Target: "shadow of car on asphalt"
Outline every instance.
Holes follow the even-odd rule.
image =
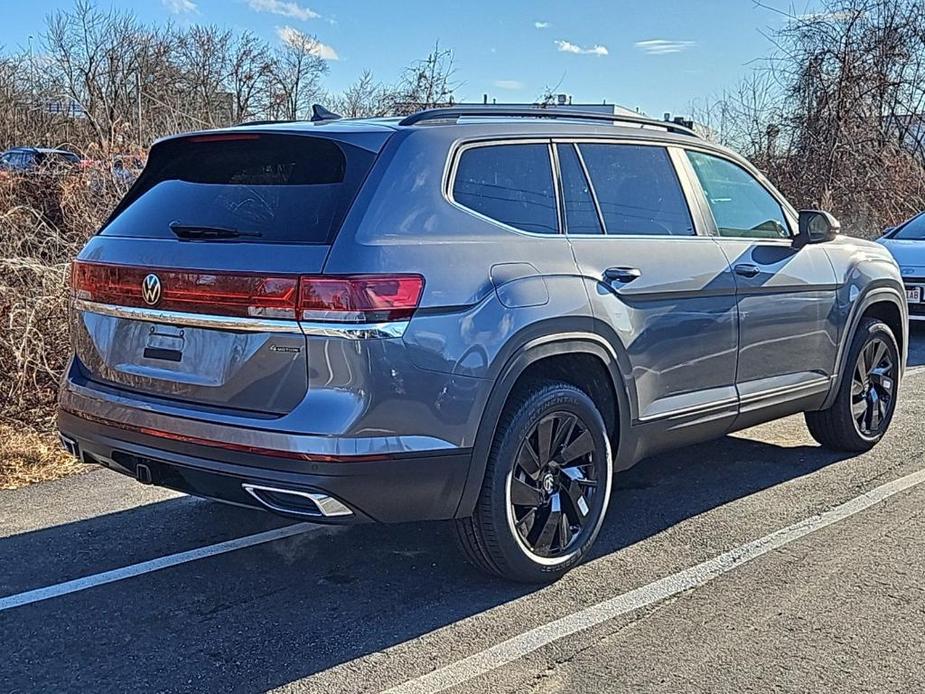
[[[6,661],[6,682],[14,689],[68,689],[77,672],[84,687],[117,682],[119,690],[151,686],[167,691],[195,686],[200,691],[263,690],[282,685],[409,640],[538,590],[486,577],[466,565],[455,550],[448,522],[391,526],[364,525],[304,534],[1,613],[0,649],[30,656]],[[742,497],[824,468],[846,457],[813,446],[782,447],[749,439],[729,437],[645,460],[617,477],[610,513],[593,552],[596,557],[618,552],[675,524]],[[174,538],[199,533],[203,544],[283,525],[267,514],[186,499],[176,499],[0,540],[0,558],[51,553],[64,563],[68,576],[32,576],[28,589],[138,561],[134,549],[125,556],[109,554],[98,568],[100,549],[133,532],[141,545],[164,534]],[[27,562],[13,571],[29,571]]]

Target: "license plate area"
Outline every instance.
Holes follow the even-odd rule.
[[[917,286],[915,287],[909,287],[907,286],[905,290],[908,303],[921,303],[922,299],[922,287]]]

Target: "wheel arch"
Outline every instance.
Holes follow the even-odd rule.
[[[848,327],[845,331],[837,352],[833,383],[828,396],[821,409],[828,409],[835,399],[844,376],[844,363],[862,319],[868,317],[878,318],[887,324],[894,333],[899,348],[901,365],[900,373],[904,373],[908,346],[908,313],[904,299],[898,290],[891,285],[882,285],[871,288],[856,301],[849,316]]]
[[[545,367],[558,360],[559,365],[551,373],[561,373],[565,361],[580,356],[587,359],[594,359],[608,376],[607,382],[596,386],[609,388],[612,399],[612,413],[602,413],[608,422],[615,458],[619,459],[628,439],[623,433],[629,431],[631,420],[628,392],[621,374],[618,357],[612,345],[600,336],[589,332],[574,332],[535,337],[519,347],[505,363],[494,383],[482,415],[474,443],[469,473],[456,514],[459,518],[471,516],[483,483],[488,457],[502,411],[518,384],[533,375],[542,376]],[[593,388],[589,396],[596,397]],[[579,382],[574,384],[584,390]]]

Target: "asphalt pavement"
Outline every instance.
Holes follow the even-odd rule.
[[[921,691],[925,686],[925,538],[925,485],[917,483],[925,465],[925,332],[916,330],[898,412],[887,438],[871,452],[855,457],[825,451],[811,441],[799,416],[644,461],[617,478],[611,509],[591,560],[548,588],[524,587],[485,577],[462,562],[445,523],[331,528],[293,524],[266,514],[186,497],[100,470],[0,495],[0,691],[264,691],[323,692],[436,691],[435,681],[455,692],[580,692]],[[722,555],[745,558],[690,588],[679,578]],[[595,622],[601,607],[649,594],[651,601]],[[756,540],[796,526],[784,544],[748,554]],[[838,509],[849,509],[828,525],[817,521]]]

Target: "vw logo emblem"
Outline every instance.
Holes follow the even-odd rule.
[[[162,289],[160,280],[156,274],[148,274],[142,282],[142,299],[149,305],[154,305],[158,303],[161,297]]]
[[[547,495],[552,493],[555,488],[555,480],[552,474],[547,474],[542,481],[542,485],[543,489]]]

